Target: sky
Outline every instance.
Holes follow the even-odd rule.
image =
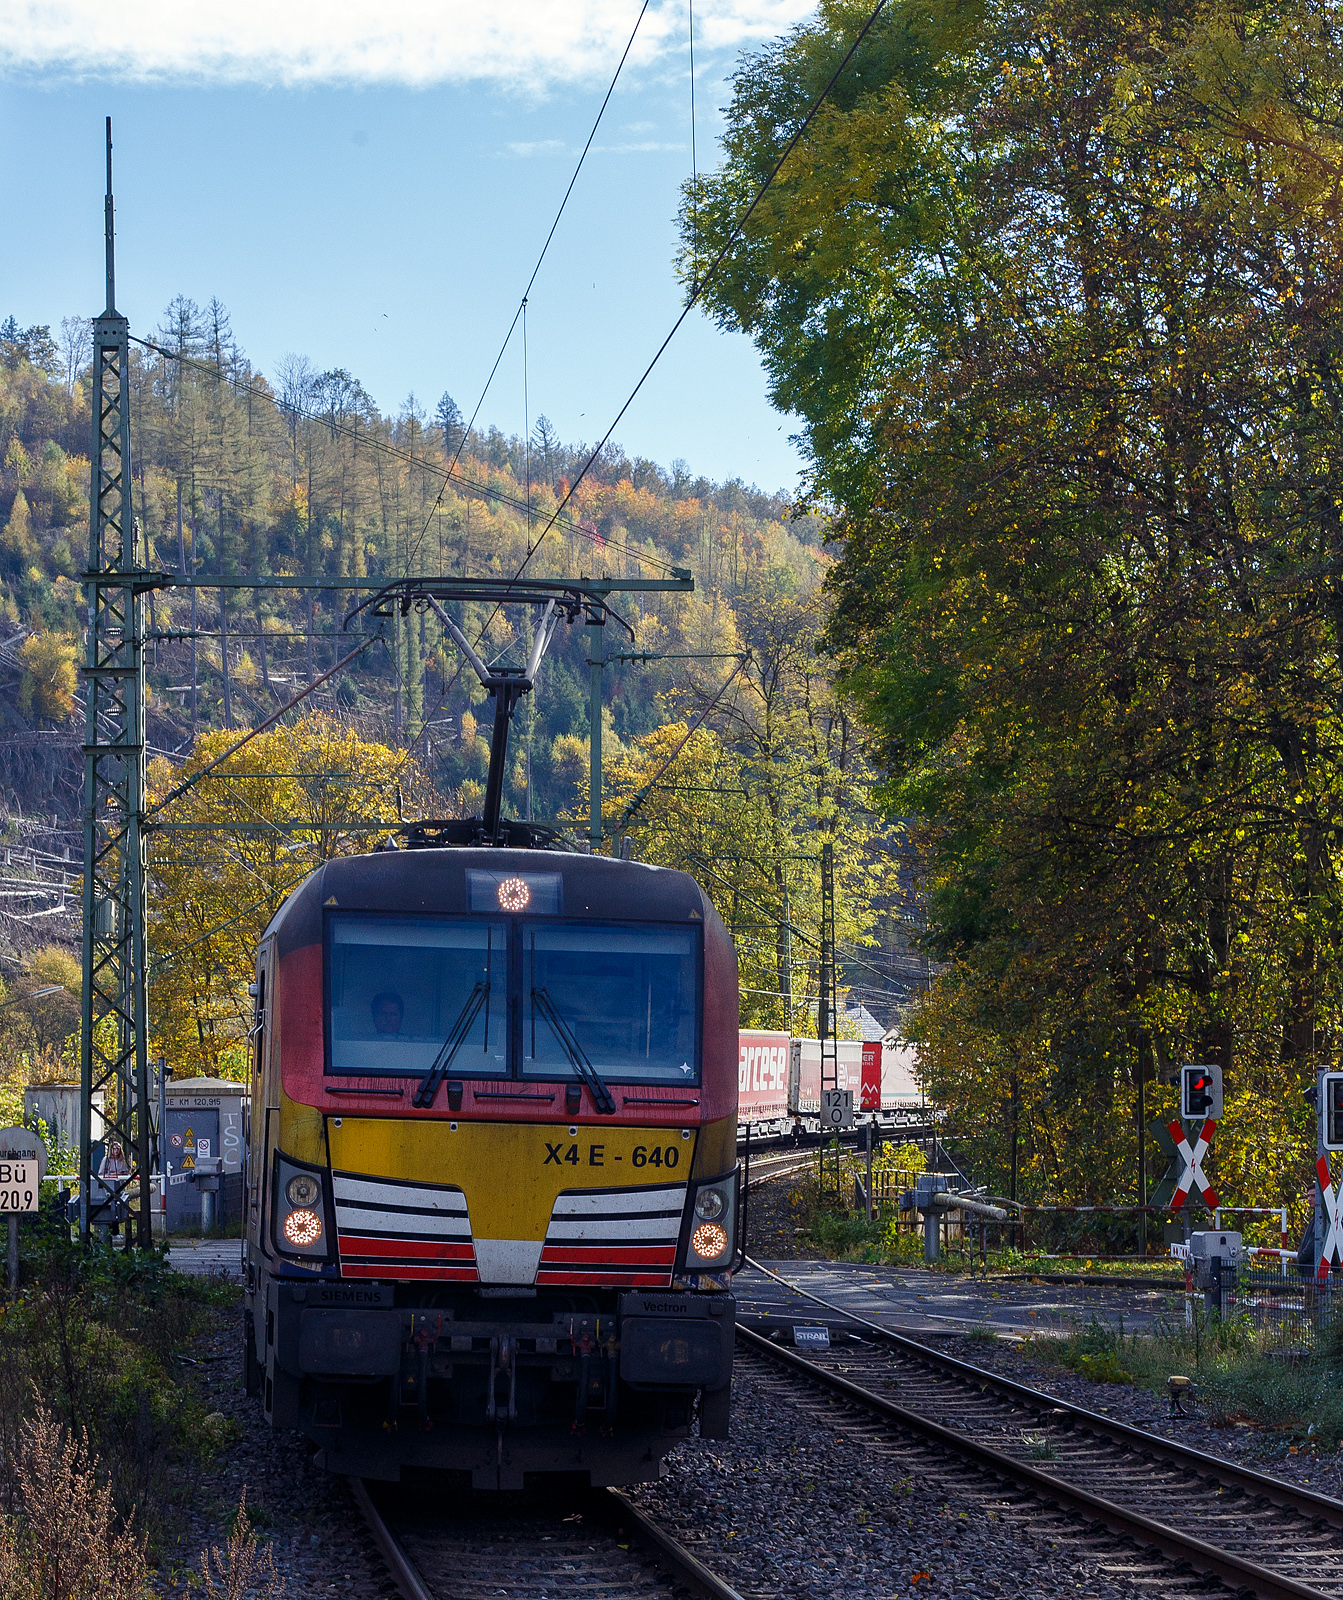
[[[270,375],[287,352],[354,374],[384,412],[396,413],[411,395],[430,413],[446,389],[468,417],[479,398],[640,8],[641,0],[283,0],[118,0],[7,0],[0,10],[0,198],[8,238],[0,255],[0,312],[27,326],[103,309],[103,117],[114,118],[118,306],[137,335],[150,336],[174,295],[223,301],[247,356]],[[683,298],[674,271],[680,186],[692,172],[687,0],[652,0],[528,302],[525,358],[519,327],[480,410],[479,424],[517,434],[544,413],[566,442],[600,439],[677,317]],[[774,412],[754,345],[693,311],[613,437],[630,453],[775,490],[797,486],[799,419]],[[700,170],[714,167],[734,63],[809,14],[804,0],[695,0],[695,139]]]

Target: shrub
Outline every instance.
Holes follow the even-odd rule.
[[[285,1584],[275,1568],[273,1546],[268,1544],[263,1551],[253,1530],[246,1506],[246,1490],[244,1486],[230,1536],[223,1550],[214,1545],[209,1553],[201,1551],[201,1570],[204,1592],[208,1600],[268,1600],[277,1600],[283,1595]]]
[[[0,1519],[0,1594],[7,1600],[140,1600],[146,1591],[145,1543],[116,1512],[111,1491],[84,1434],[73,1437],[38,1398],[31,1417],[21,1426],[15,1463],[19,1509]]]

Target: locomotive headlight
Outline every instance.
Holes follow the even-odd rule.
[[[283,1232],[290,1244],[300,1247],[310,1247],[318,1241],[322,1232],[321,1219],[316,1211],[306,1208],[292,1210],[286,1217],[283,1224]]]
[[[735,1236],[738,1174],[735,1170],[725,1176],[694,1185],[690,1202],[690,1227],[684,1250],[683,1270],[693,1272],[700,1270],[721,1270],[732,1255]]]
[[[717,1260],[726,1252],[728,1245],[728,1236],[725,1229],[717,1223],[705,1222],[696,1227],[691,1237],[691,1249],[694,1255],[707,1262]]]
[[[310,1208],[317,1204],[321,1192],[320,1185],[316,1177],[309,1173],[299,1173],[288,1181],[285,1188],[286,1197],[292,1206]]]
[[[328,1229],[329,1181],[320,1169],[300,1165],[277,1150],[274,1154],[274,1168],[271,1193],[272,1218],[270,1224],[274,1245],[283,1255],[306,1257],[313,1262],[329,1259]]]

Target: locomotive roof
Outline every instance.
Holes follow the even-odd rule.
[[[324,864],[291,893],[272,920],[266,932],[277,936],[280,953],[321,941],[323,909],[421,914],[467,914],[471,911],[467,872],[471,870],[532,877],[558,875],[563,881],[563,916],[639,922],[701,922],[718,919],[710,901],[689,873],[596,855],[529,850],[460,847],[381,852],[337,858]]]

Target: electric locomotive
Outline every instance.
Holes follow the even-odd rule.
[[[403,847],[329,861],[292,893],[266,930],[257,954],[246,1258],[246,1381],[273,1425],[304,1433],[328,1470],[393,1480],[407,1467],[459,1469],[479,1488],[521,1488],[530,1473],[573,1473],[596,1486],[657,1477],[662,1455],[687,1433],[726,1438],[731,1390],[739,1177],[736,1159],[738,980],[732,940],[698,883],[684,873],[551,847],[544,830],[500,821],[496,809],[487,824],[445,824],[408,830]]]

